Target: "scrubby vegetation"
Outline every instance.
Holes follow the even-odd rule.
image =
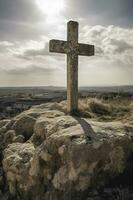
[[[105,121],[122,120],[131,120],[131,119],[133,115],[133,101],[132,99],[124,98],[118,98],[114,99],[105,100],[101,99],[84,99],[80,100],[79,107],[79,111],[84,117],[84,113],[86,117],[86,111],[89,112],[91,117],[96,119]]]
[[[79,101],[79,109],[77,113],[73,113],[76,115],[87,118],[95,119],[99,121],[128,121],[128,123],[132,123],[133,115],[133,98],[121,97],[118,97],[109,99],[95,98],[80,98]],[[66,101],[64,101],[59,104],[54,103],[53,109],[57,109],[66,113],[67,115],[67,110]]]

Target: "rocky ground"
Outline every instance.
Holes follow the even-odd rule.
[[[133,127],[132,123],[118,121],[110,122],[100,122],[86,118],[70,116],[66,114],[58,108],[61,106],[54,103],[49,103],[39,106],[35,106],[29,110],[22,113],[16,117],[10,120],[4,120],[0,121],[0,200],[103,200],[101,199],[110,200],[128,200],[133,199],[132,189],[133,181]]]

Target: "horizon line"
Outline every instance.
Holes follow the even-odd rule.
[[[0,88],[19,88],[26,87],[24,88],[33,87],[50,87],[57,88],[55,87],[59,88],[59,87],[63,88],[67,88],[67,86],[57,86],[49,85],[45,85],[37,86],[39,85],[33,86],[35,85],[31,86],[33,85],[29,86],[0,86]],[[79,88],[86,87],[133,87],[133,85],[127,84],[129,85],[124,84],[126,85],[122,84],[124,85],[96,85],[86,86],[88,85],[83,86],[79,86]]]

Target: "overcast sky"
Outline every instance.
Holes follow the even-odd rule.
[[[83,43],[94,44],[96,49],[96,53],[94,57],[79,57],[79,86],[114,85],[133,85],[133,10],[133,0],[0,0],[0,86],[38,86],[47,85],[66,86],[66,55],[52,54],[48,52],[48,44],[50,39],[59,39],[66,40],[67,33],[66,26],[67,21],[71,20],[75,20],[79,22],[79,41]]]

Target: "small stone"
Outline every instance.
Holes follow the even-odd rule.
[[[12,142],[15,135],[15,131],[14,130],[10,130],[5,133],[5,138],[4,136],[5,143],[11,143]]]
[[[41,159],[47,162],[49,162],[50,161],[52,156],[47,152],[45,151],[40,154]]]
[[[93,144],[93,146],[96,150],[97,149],[101,146],[103,142],[97,141],[96,140]]]
[[[13,139],[13,142],[15,143],[19,142],[17,143],[23,143],[25,139],[23,135],[17,135],[19,136],[15,136]]]
[[[59,155],[63,155],[65,151],[66,147],[66,145],[62,145],[62,146],[58,148],[58,151]]]

